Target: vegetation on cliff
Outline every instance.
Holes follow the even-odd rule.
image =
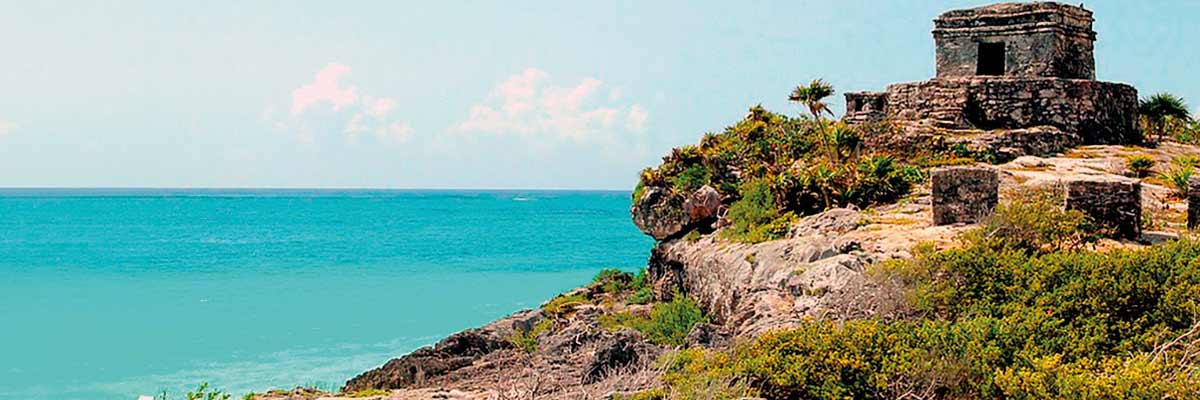
[[[962,237],[963,247],[939,251],[923,245],[912,259],[887,262],[872,267],[878,278],[905,282],[916,318],[901,320],[808,321],[795,328],[768,333],[725,350],[687,349],[664,358],[668,391],[673,398],[734,398],[748,394],[772,398],[873,398],[1014,399],[1193,398],[1200,392],[1200,313],[1200,240],[1186,238],[1142,249],[1098,251],[1085,249],[1095,235],[1094,224],[1085,216],[1053,206],[1054,199],[1040,194],[1001,205],[993,218]]]
[[[907,193],[912,185],[923,178],[920,169],[902,162],[898,155],[882,151],[864,152],[862,144],[866,126],[851,126],[821,118],[827,111],[822,100],[833,93],[833,88],[819,80],[797,88],[790,98],[804,105],[812,115],[795,117],[770,112],[760,106],[752,107],[745,118],[721,132],[706,134],[699,144],[675,148],[658,167],[644,170],[632,196],[636,204],[647,187],[671,188],[672,193],[683,196],[706,185],[713,187],[725,198],[732,200],[727,218],[734,228],[727,231],[727,238],[744,242],[758,242],[779,237],[796,215],[807,215],[829,208],[849,205],[864,206],[894,200]]]

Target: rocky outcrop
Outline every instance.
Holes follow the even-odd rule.
[[[716,325],[723,326],[736,336],[752,335],[781,327],[790,326],[812,317],[835,319],[856,316],[892,318],[906,311],[899,309],[899,292],[889,293],[884,289],[877,291],[872,298],[853,305],[839,304],[853,296],[847,292],[886,286],[863,275],[865,265],[891,254],[878,246],[863,250],[860,239],[871,240],[860,231],[866,217],[852,209],[834,209],[806,218],[793,228],[789,238],[752,245],[724,242],[711,235],[697,241],[675,240],[663,242],[654,248],[647,270],[659,298],[669,299],[676,293],[683,293],[697,301]],[[695,341],[702,343],[705,333],[697,332]],[[898,244],[896,248],[909,248],[911,244]]]
[[[508,340],[516,328],[526,331],[543,318],[540,311],[526,311],[491,323],[481,328],[466,330],[452,335],[432,346],[419,349],[407,355],[392,360],[380,367],[363,373],[349,380],[343,389],[346,393],[373,388],[377,389],[402,388],[423,384],[433,379],[470,365],[484,356],[498,350],[508,349],[513,346]]]
[[[676,193],[672,188],[662,187],[649,187],[643,190],[641,196],[634,202],[631,211],[635,225],[645,233],[659,240],[678,236],[688,230],[704,223],[711,223],[716,217],[721,206],[721,195],[711,186],[706,185],[688,194]]]

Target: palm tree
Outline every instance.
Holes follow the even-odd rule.
[[[1168,121],[1174,119],[1186,122],[1191,119],[1186,103],[1183,99],[1168,93],[1159,93],[1147,98],[1139,99],[1138,112],[1144,119],[1148,130],[1154,134],[1154,142],[1161,141],[1165,135]]]
[[[795,102],[802,104],[807,108],[817,123],[820,130],[820,133],[831,162],[836,161],[836,157],[833,154],[822,116],[824,114],[834,115],[823,100],[834,94],[834,89],[831,85],[820,79],[816,79],[806,85],[801,85],[796,87],[789,96],[789,100]]]

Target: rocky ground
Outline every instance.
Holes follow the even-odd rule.
[[[647,270],[657,298],[665,301],[676,293],[685,293],[699,303],[713,324],[701,324],[689,335],[687,346],[725,347],[733,340],[794,324],[806,318],[849,319],[872,317],[887,319],[903,318],[909,310],[899,283],[886,281],[867,272],[868,266],[884,259],[909,257],[913,246],[926,242],[942,248],[955,245],[957,234],[973,227],[969,225],[932,226],[929,191],[927,185],[895,204],[865,210],[835,209],[801,219],[784,239],[751,245],[721,241],[716,234],[669,238],[655,246]],[[602,293],[596,284],[572,292],[591,300],[555,317],[540,310],[523,311],[476,329],[460,332],[432,346],[395,359],[349,381],[341,396],[301,390],[260,395],[258,399],[345,399],[356,393],[369,399],[521,399],[540,398],[585,399],[608,398],[660,385],[655,361],[670,349],[652,344],[634,330],[613,331],[600,327],[598,318],[618,312],[648,313],[649,305],[623,305],[619,296]],[[1021,156],[995,167],[1001,172],[1001,198],[1025,185],[1055,185],[1076,175],[1127,181],[1126,156],[1143,153],[1157,160],[1156,171],[1168,167],[1172,158],[1184,155],[1200,155],[1200,147],[1168,143],[1153,149],[1119,146],[1083,146],[1053,157]],[[1096,246],[1139,246],[1173,237],[1183,231],[1187,203],[1173,195],[1163,181],[1142,178],[1143,215],[1148,221],[1142,237],[1134,241],[1104,240]],[[517,330],[527,332],[548,319],[553,326],[537,337],[533,351],[515,347],[510,339]],[[711,207],[711,198],[697,198],[695,207]],[[380,392],[370,388],[403,388]]]

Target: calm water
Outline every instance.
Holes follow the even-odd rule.
[[[177,392],[205,380],[234,393],[300,385],[337,386],[351,376],[448,334],[540,303],[551,295],[582,284],[602,267],[637,268],[645,263],[651,242],[629,222],[627,192],[195,190],[0,190],[0,399],[131,399],[166,388]]]

